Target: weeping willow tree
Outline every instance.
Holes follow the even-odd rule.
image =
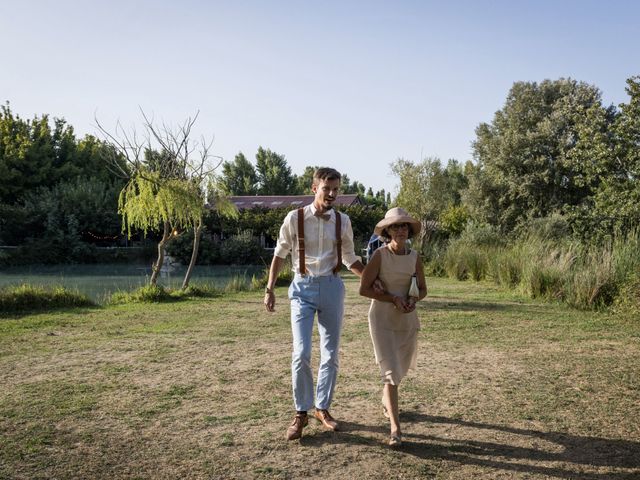
[[[215,187],[213,182],[210,181],[207,187],[208,193],[208,202],[207,207],[218,212],[222,216],[229,218],[238,218],[238,209],[230,200]],[[182,285],[183,290],[187,288],[189,284],[192,272],[197,260],[200,242],[202,227],[202,215],[194,222],[194,239],[191,258]]]
[[[152,266],[152,273],[149,284],[155,285],[164,261],[164,254],[166,245],[177,232],[189,228],[196,228],[200,230],[205,207],[201,191],[198,185],[187,179],[162,179],[160,173],[140,169],[130,180],[120,193],[118,211],[122,217],[122,226],[130,238],[133,229],[140,229],[146,235],[149,230],[154,231],[162,230],[162,237],[157,246],[157,257]]]
[[[207,143],[202,137],[199,143],[191,140],[191,131],[198,115],[188,119],[175,129],[163,124],[158,127],[142,110],[144,133],[141,141],[135,131],[126,132],[118,122],[114,134],[109,133],[96,118],[96,124],[112,147],[113,156],[109,161],[115,173],[125,177],[129,180],[119,197],[119,211],[123,219],[123,227],[130,237],[132,229],[141,229],[145,234],[150,230],[164,232],[158,246],[158,257],[154,263],[150,283],[155,285],[164,261],[164,250],[166,245],[179,230],[194,229],[194,239],[192,255],[181,288],[187,288],[197,259],[202,229],[202,221],[206,205],[206,190],[215,169],[222,163],[223,158],[209,154],[212,142]],[[237,214],[236,208],[221,195],[210,196],[209,205],[227,217]],[[211,159],[218,159],[212,166]]]

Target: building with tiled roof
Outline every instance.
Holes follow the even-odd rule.
[[[314,199],[314,195],[299,195],[277,196],[264,196],[256,195],[254,196],[232,196],[228,198],[238,209],[265,208],[269,209],[282,208],[294,209],[303,207],[312,203]],[[362,205],[363,203],[357,194],[340,194],[334,202],[335,206],[343,206]]]

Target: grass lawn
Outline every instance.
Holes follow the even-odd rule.
[[[358,296],[356,277],[346,276],[347,296],[341,358],[341,370],[332,411],[343,427],[342,432],[326,432],[312,419],[301,441],[287,442],[283,437],[293,412],[290,388],[290,330],[285,287],[277,290],[277,312],[271,315],[263,309],[261,293],[246,293],[160,305],[131,305],[31,315],[0,320],[0,479],[160,478],[325,478],[546,479],[640,479],[640,319],[626,319],[600,313],[575,311],[559,305],[538,303],[501,290],[491,284],[429,279],[429,298],[420,304],[421,327],[417,370],[410,373],[399,389],[405,444],[397,451],[386,447],[388,429],[380,407],[380,386],[366,320],[368,301]],[[313,360],[317,366],[317,340]]]

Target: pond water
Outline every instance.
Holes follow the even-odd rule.
[[[104,303],[114,291],[130,291],[147,283],[151,274],[151,266],[144,264],[88,264],[86,265],[55,265],[11,267],[0,269],[0,288],[12,285],[28,284],[41,286],[62,285],[68,288],[77,290],[99,303]],[[260,276],[266,267],[260,266],[203,266],[197,265],[194,270],[190,283],[192,285],[204,284],[222,286],[235,276],[240,276],[250,281],[253,275]],[[187,266],[172,266],[171,271],[162,273],[157,284],[172,288],[180,288]]]

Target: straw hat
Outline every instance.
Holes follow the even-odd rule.
[[[379,221],[373,232],[379,236],[388,237],[385,233],[386,228],[394,224],[408,223],[410,227],[410,237],[417,235],[421,229],[421,223],[413,218],[403,209],[399,207],[394,207],[387,211],[383,220]]]

